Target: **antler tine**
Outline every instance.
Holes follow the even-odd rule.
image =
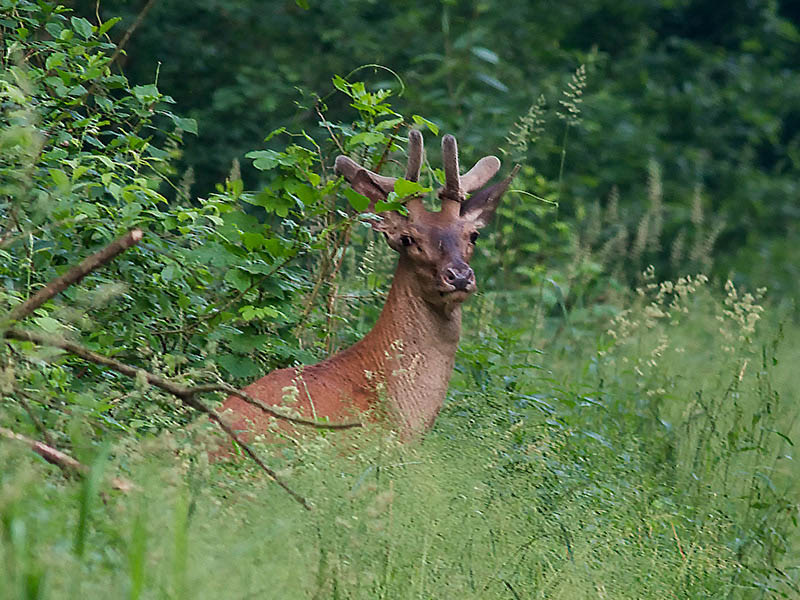
[[[445,175],[445,187],[439,194],[442,199],[448,199],[460,202],[463,198],[460,184],[459,169],[458,152],[456,139],[452,135],[448,134],[442,138],[442,152]]]
[[[347,156],[341,155],[336,158],[335,165],[335,169],[336,173],[343,175],[348,182],[352,183],[359,171],[365,171],[368,175],[370,180],[376,185],[385,193],[387,194],[394,190],[394,184],[397,178],[383,176],[375,173],[359,165]]]
[[[497,172],[500,168],[501,164],[500,160],[494,156],[486,156],[478,161],[466,174],[460,177],[460,186],[464,193],[470,193],[484,186]]]
[[[423,140],[422,133],[412,128],[409,133],[408,159],[405,179],[416,183],[419,179],[423,156]]]

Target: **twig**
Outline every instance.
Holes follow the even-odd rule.
[[[222,383],[197,386],[190,389],[196,394],[221,391],[240,398],[253,405],[259,408],[263,411],[277,418],[293,423],[319,429],[344,430],[364,426],[361,421],[330,422],[300,418],[284,414],[267,405],[255,398],[227,384]]]
[[[395,137],[401,126],[405,124],[404,122],[400,122],[395,125],[392,132],[389,137],[389,141],[384,149],[382,154],[377,163],[376,162],[372,169],[375,173],[379,173],[385,162],[387,158]]]
[[[70,269],[66,273],[50,282],[27,300],[13,308],[0,322],[12,322],[21,320],[30,314],[50,299],[70,286],[79,281],[86,275],[107,263],[124,251],[136,244],[144,237],[141,229],[133,229],[101,250],[85,259],[78,265]]]
[[[190,387],[184,386],[144,370],[92,351],[79,344],[60,338],[36,332],[12,328],[4,332],[4,338],[30,342],[64,350],[91,362],[102,365],[134,379],[141,374],[149,384],[159,388],[181,399],[201,394],[222,391],[240,398],[273,416],[296,424],[309,426],[320,429],[347,429],[362,426],[362,422],[321,422],[287,415],[240,391],[226,384],[213,384]]]
[[[0,426],[0,436],[26,444],[36,453],[48,462],[57,466],[66,472],[75,473],[84,476],[88,473],[89,468],[69,455],[56,449],[49,445],[37,441]],[[111,481],[112,488],[126,493],[136,489],[136,485],[124,478],[113,478]]]
[[[329,125],[326,119],[319,108],[319,103],[316,101],[314,107],[317,114],[320,118],[323,124],[327,130],[331,138],[334,142],[342,154],[347,154],[338,139],[334,134]]]
[[[147,14],[154,4],[156,0],[149,0],[140,12],[134,22],[125,33],[119,43],[109,62],[109,65],[114,63],[120,54],[121,54],[132,35],[142,22]]]
[[[26,393],[20,390],[15,390],[17,395],[17,400],[22,406],[39,432],[41,433],[46,443],[51,446],[56,446],[49,432],[33,410],[28,401],[29,397]]]

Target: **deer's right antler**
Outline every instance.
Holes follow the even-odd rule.
[[[439,190],[438,195],[443,204],[442,209],[446,210],[446,202],[451,201],[459,204],[464,201],[468,194],[482,187],[497,173],[501,164],[498,158],[494,156],[486,156],[481,159],[465,174],[461,177],[459,164],[457,143],[455,138],[448,133],[442,140],[442,151],[445,174],[445,187]]]

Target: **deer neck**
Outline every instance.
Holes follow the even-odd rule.
[[[376,392],[376,399],[380,408],[388,411],[390,417],[408,434],[422,433],[432,425],[445,399],[461,331],[461,308],[457,305],[448,310],[431,305],[421,296],[418,284],[410,264],[401,256],[386,303],[378,320],[372,330],[352,348],[353,369],[363,371]]]

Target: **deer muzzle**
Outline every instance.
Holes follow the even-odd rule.
[[[475,277],[472,268],[467,265],[461,266],[452,266],[445,269],[443,276],[443,280],[447,287],[452,286],[453,291],[461,291],[470,292],[474,290],[475,286]]]

